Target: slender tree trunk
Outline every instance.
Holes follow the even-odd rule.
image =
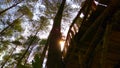
[[[50,35],[49,35],[46,43],[42,53],[40,59],[41,63],[40,66],[44,65],[43,64],[44,59],[46,55],[46,52],[48,48],[48,42],[50,38],[49,39]],[[41,66],[41,68],[42,68],[42,67]]]
[[[17,23],[18,22],[14,22],[10,24],[0,32],[0,36],[9,28]],[[21,15],[21,16],[16,19],[16,20],[22,17],[24,15]]]
[[[62,15],[64,8],[64,7],[66,0],[63,0],[61,5],[60,6],[56,15],[54,19],[53,27],[50,34],[49,45],[48,53],[47,64],[47,68],[63,68],[62,58],[62,54],[60,48],[59,42],[61,35],[61,31],[60,33],[61,27],[61,23]]]
[[[25,56],[30,48],[30,47],[34,41],[35,39],[35,37],[33,37],[32,40],[28,46],[26,50],[18,61],[17,66],[18,68],[20,64],[21,66],[21,63],[23,59],[24,57],[25,59]],[[35,35],[36,37],[36,34]]]
[[[19,2],[15,4],[14,4],[11,6],[2,11],[0,11],[0,15],[3,13],[16,6],[20,3],[23,1]]]
[[[8,61],[11,57],[12,56],[14,51],[16,50],[17,46],[17,44],[14,49],[11,51],[9,56],[2,65],[1,68],[3,68]]]
[[[33,38],[32,37],[32,41],[28,44],[28,46],[26,50],[18,61],[17,66],[18,68],[20,66],[22,61],[25,57],[25,56],[30,48],[30,47],[33,43],[35,41],[35,37],[39,31],[40,27],[39,27],[36,32]]]
[[[28,59],[34,47],[32,47],[28,55],[25,60],[24,65],[26,65]]]

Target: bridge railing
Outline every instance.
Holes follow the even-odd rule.
[[[92,8],[92,6],[93,4],[92,4],[93,0],[86,0],[82,8],[80,10],[75,18],[72,23],[68,31],[68,33],[66,38],[66,40],[64,45],[64,49],[63,49],[63,59],[66,55],[70,45],[70,46],[71,40],[75,36],[75,34],[77,34],[78,31],[79,31],[79,28],[80,28],[81,24],[84,23],[84,21],[86,21],[89,17],[93,10],[94,11],[94,8]],[[89,2],[91,2],[90,4]],[[87,7],[87,10],[86,10]],[[89,4],[88,3],[89,3]]]
[[[71,40],[75,35],[78,31],[80,26],[80,22],[79,25],[77,22],[72,25],[71,26],[69,29],[65,42],[63,52],[63,56],[64,58],[66,54],[71,41]],[[81,19],[82,19],[82,18],[81,17]]]

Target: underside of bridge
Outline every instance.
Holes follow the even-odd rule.
[[[93,0],[86,0],[85,3],[81,9],[79,13],[79,14],[83,13],[85,17],[81,18],[78,16],[72,24],[70,29],[69,30],[68,35],[66,39],[65,45],[63,53],[65,68],[120,68],[120,19],[120,0],[96,0],[100,3],[98,5],[94,5],[93,2]],[[78,30],[74,28],[79,28]],[[78,26],[75,26],[76,25]]]

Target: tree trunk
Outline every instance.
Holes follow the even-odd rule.
[[[9,56],[2,65],[1,68],[3,68],[8,61],[11,57],[12,56],[14,51],[16,50],[17,46],[16,44],[15,49],[14,47],[12,51],[11,51]]]
[[[17,66],[18,68],[20,66],[23,59],[27,53],[30,48],[30,47],[33,43],[35,41],[35,37],[39,31],[40,27],[36,30],[36,32],[30,43],[29,42],[28,46],[26,50],[18,61]]]
[[[26,65],[27,62],[33,49],[34,48],[33,46],[30,50],[30,51],[28,55],[25,59],[24,65]]]
[[[3,13],[16,6],[20,3],[23,1],[19,2],[15,4],[14,4],[11,6],[2,11],[0,11],[0,15]]]
[[[0,32],[0,36],[9,28],[12,26],[13,26],[18,22],[14,22],[10,24],[6,27]],[[22,17],[24,15],[22,15],[16,19],[14,20],[16,20]]]
[[[34,41],[35,39],[35,37],[33,37],[31,42],[29,44],[26,50],[18,61],[17,66],[18,68],[20,64],[21,66],[21,63],[23,59],[24,57],[25,59],[25,56],[30,48],[30,47]],[[33,36],[36,36],[37,32],[36,34]]]
[[[63,0],[61,5],[60,6],[56,15],[54,19],[53,27],[50,34],[50,38],[48,42],[49,42],[48,56],[47,61],[47,68],[63,68],[62,55],[60,48],[59,41],[61,37],[61,31],[60,33],[61,27],[61,23],[62,15],[64,8],[64,7],[66,0]]]

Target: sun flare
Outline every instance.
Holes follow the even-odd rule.
[[[62,52],[63,50],[65,41],[64,40],[60,40],[59,42],[61,49]]]

